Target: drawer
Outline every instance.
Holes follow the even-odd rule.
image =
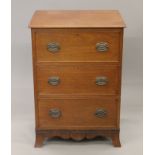
[[[35,37],[36,39],[36,47],[35,45],[36,51],[37,60],[38,62],[51,61],[93,61],[118,62],[120,59],[120,37],[121,31],[116,29],[112,29],[108,30],[104,29],[46,29],[44,30],[38,30]]]
[[[70,94],[75,94],[96,95],[115,95],[119,93],[120,77],[120,72],[119,66],[112,65],[110,66],[99,64],[87,64],[83,63],[81,64],[71,63],[73,64],[63,63],[64,64],[60,63],[56,65],[56,64],[40,66],[37,69],[37,83],[39,95]]]
[[[38,125],[40,129],[88,129],[92,129],[99,128],[97,129],[104,128],[116,128],[117,126],[117,112],[118,104],[116,99],[112,98],[107,98],[109,99],[40,99],[38,105]]]

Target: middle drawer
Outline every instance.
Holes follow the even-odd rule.
[[[37,86],[39,91],[39,95],[64,94],[77,94],[84,95],[82,94],[91,95],[96,95],[94,94],[101,95],[115,95],[119,93],[120,75],[120,71],[119,66],[111,65],[93,64],[82,64],[78,65],[74,64],[66,64],[68,63],[63,64],[59,63],[61,64],[56,64],[40,66],[37,67]]]

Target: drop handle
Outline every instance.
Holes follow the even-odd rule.
[[[100,42],[96,44],[96,50],[100,52],[104,52],[108,51],[109,47],[107,42]]]
[[[61,111],[59,109],[55,108],[49,110],[49,115],[53,118],[57,118],[61,117]]]
[[[51,42],[47,44],[47,50],[52,53],[55,53],[59,51],[60,49],[60,44],[56,42]]]
[[[101,86],[107,85],[108,81],[108,78],[104,76],[100,77],[96,77],[96,82],[95,80],[96,84],[96,85]]]
[[[52,77],[51,76],[48,80],[48,83],[51,85],[55,86],[59,84],[60,82],[60,78],[56,76]]]
[[[103,118],[107,115],[107,111],[104,109],[97,109],[95,113],[95,116],[99,118]]]

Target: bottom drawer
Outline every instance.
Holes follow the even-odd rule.
[[[36,126],[40,129],[87,129],[106,128],[115,128],[117,127],[118,113],[117,114],[118,106],[118,102],[117,100],[113,98],[108,98],[110,99],[40,99],[38,102],[38,126]]]

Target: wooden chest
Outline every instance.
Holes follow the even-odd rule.
[[[98,136],[111,138],[114,146],[119,147],[120,145],[119,137],[120,125],[120,108],[121,86],[121,72],[122,56],[123,30],[125,25],[118,11],[36,11],[29,25],[32,33],[33,64],[34,82],[35,106],[36,130],[36,147],[41,147],[45,139],[48,138],[58,137],[66,139],[71,138],[75,140],[81,140],[85,138],[90,139]]]

